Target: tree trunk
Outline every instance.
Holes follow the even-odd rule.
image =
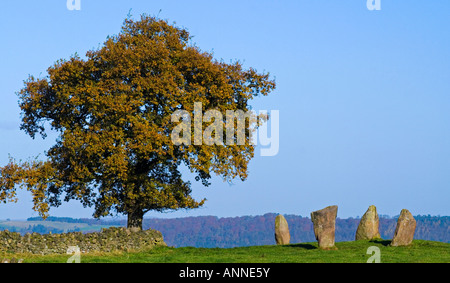
[[[136,209],[133,211],[128,213],[127,218],[127,228],[132,230],[133,231],[138,231],[142,230],[142,226],[144,211],[143,213],[142,209]]]

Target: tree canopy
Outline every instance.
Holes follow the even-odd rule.
[[[21,128],[34,139],[39,134],[45,139],[49,130],[57,133],[55,144],[46,152],[44,160],[33,159],[25,162],[18,162],[11,157],[8,164],[0,168],[0,201],[16,200],[16,187],[26,188],[32,193],[35,210],[45,217],[51,206],[59,206],[63,201],[78,200],[86,207],[95,207],[94,217],[99,217],[116,213],[128,215],[128,226],[142,228],[142,216],[149,210],[161,211],[200,207],[205,200],[195,200],[191,195],[191,184],[181,174],[181,166],[185,165],[203,185],[207,186],[213,173],[227,180],[238,178],[245,180],[248,173],[247,166],[254,154],[254,146],[248,142],[244,144],[219,145],[191,144],[174,144],[170,136],[176,124],[170,118],[178,109],[193,113],[195,103],[201,102],[203,110],[214,109],[219,111],[236,110],[248,111],[251,107],[249,103],[256,96],[269,94],[275,87],[275,81],[271,80],[268,73],[260,74],[254,68],[244,69],[240,62],[227,63],[214,59],[212,54],[201,50],[193,44],[189,32],[158,18],[142,15],[140,20],[126,19],[119,34],[108,37],[102,46],[95,50],[88,51],[84,59],[76,54],[67,59],[58,60],[54,65],[48,68],[46,78],[28,77],[18,94],[22,121]],[[195,135],[192,127],[190,134]]]

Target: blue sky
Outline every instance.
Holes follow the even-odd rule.
[[[29,74],[44,77],[47,68],[60,58],[68,58],[76,52],[83,56],[87,50],[99,47],[108,35],[117,34],[129,10],[136,19],[142,13],[159,16],[189,30],[195,43],[203,50],[213,52],[217,59],[242,61],[245,66],[268,72],[276,78],[277,88],[270,96],[256,99],[253,105],[258,110],[280,110],[280,151],[274,158],[257,156],[251,161],[249,178],[246,182],[235,181],[232,186],[216,177],[208,189],[194,183],[193,189],[194,197],[208,199],[204,207],[196,210],[167,213],[148,213],[145,217],[172,217],[210,215],[222,217],[263,214],[269,212],[309,216],[310,212],[334,204],[339,205],[338,218],[361,216],[370,205],[376,205],[380,214],[396,215],[405,207],[415,214],[450,215],[450,3],[446,1],[403,1],[381,0],[381,11],[368,11],[365,0],[302,0],[192,1],[156,0],[105,1],[81,0],[81,11],[69,11],[66,7],[66,0],[4,1],[0,10],[0,27],[2,42],[0,46],[0,164],[6,164],[9,155],[24,159],[41,154],[53,144],[52,135],[46,140],[32,139],[19,130],[20,114],[16,94]],[[27,192],[22,192],[18,204],[0,204],[0,218],[21,219],[37,215],[31,208],[31,198]],[[71,201],[50,211],[53,216],[90,217],[93,211]]]

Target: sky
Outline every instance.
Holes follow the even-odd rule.
[[[54,143],[55,135],[50,135],[46,140],[32,139],[19,129],[21,121],[17,95],[28,75],[45,78],[47,68],[59,59],[67,58],[76,53],[83,57],[87,51],[98,48],[109,35],[117,34],[129,12],[136,20],[143,13],[165,19],[189,31],[198,47],[227,62],[238,60],[247,68],[252,67],[261,72],[269,72],[278,86],[268,97],[258,97],[252,104],[255,110],[279,111],[279,153],[274,156],[260,156],[258,147],[249,167],[249,178],[244,182],[237,180],[230,184],[215,176],[209,188],[195,182],[192,187],[194,197],[208,199],[203,208],[164,213],[148,212],[145,217],[180,217],[206,215],[229,217],[275,213],[309,216],[311,212],[332,205],[338,205],[338,218],[362,216],[370,205],[376,205],[379,214],[395,216],[405,207],[414,215],[450,215],[450,2],[445,0],[427,1],[408,1],[380,0],[382,10],[368,10],[365,0],[282,0],[210,1],[80,0],[81,10],[68,10],[66,0],[19,0],[2,2],[0,13],[1,44],[0,49],[0,165],[6,165],[9,155],[19,160],[42,155]],[[19,202],[14,204],[0,204],[0,219],[22,219],[39,215],[32,210],[31,195],[25,191],[19,193]],[[72,201],[50,211],[50,216],[91,217],[93,210]]]

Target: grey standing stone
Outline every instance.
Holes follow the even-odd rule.
[[[338,206],[334,205],[335,206],[329,206],[321,210],[315,211],[311,213],[311,219],[313,223],[314,231],[316,239],[318,242],[319,248],[324,249],[336,249],[335,244],[335,221],[337,216],[337,212]]]
[[[366,240],[381,239],[381,237],[379,231],[379,219],[375,205],[371,205],[365,213],[361,219],[356,232],[355,239],[356,240]]]
[[[390,245],[393,246],[406,246],[411,244],[414,236],[416,225],[416,221],[410,212],[406,209],[402,209],[399,217],[397,223],[396,229],[394,233],[394,236]]]
[[[279,245],[285,245],[290,243],[290,234],[288,225],[287,221],[283,215],[278,215],[275,220],[275,236],[276,244]]]

